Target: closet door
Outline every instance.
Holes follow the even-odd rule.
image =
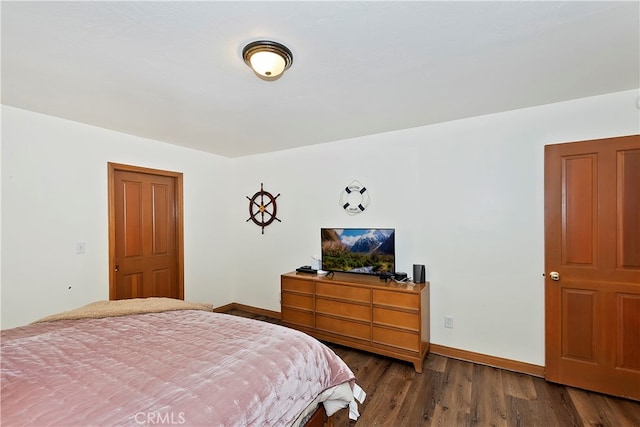
[[[545,292],[546,318],[546,380],[614,395],[640,399],[640,135],[545,146],[545,257],[546,269]]]
[[[110,290],[110,299],[117,299],[148,297],[158,297],[183,298],[183,283],[181,279],[181,253],[179,246],[181,229],[179,217],[179,206],[178,177],[150,171],[114,169],[112,190],[113,242],[112,276],[114,280]]]

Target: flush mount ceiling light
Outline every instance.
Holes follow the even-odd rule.
[[[242,53],[244,61],[248,64],[259,77],[265,80],[276,80],[286,70],[291,66],[293,58],[290,50],[285,46],[277,42],[265,40],[261,40],[252,42],[245,46]]]

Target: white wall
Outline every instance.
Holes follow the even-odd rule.
[[[230,160],[222,157],[9,107],[2,106],[2,326],[7,328],[25,324],[46,315],[80,306],[99,299],[108,299],[108,246],[107,161],[174,171],[183,172],[184,198],[185,296],[187,300],[207,302],[222,305],[232,301],[229,271],[228,230],[229,217],[223,203],[230,195],[229,184]],[[86,254],[76,254],[76,242],[86,242]]]
[[[184,172],[185,220],[185,298],[220,305],[233,301],[279,312],[279,275],[310,262],[310,256],[319,252],[319,229],[324,226],[343,227],[383,226],[396,228],[397,270],[410,272],[413,263],[426,263],[431,284],[431,334],[433,343],[540,365],[544,364],[543,221],[543,145],[548,144],[640,133],[640,116],[635,103],[640,91],[635,90],[280,152],[233,160],[7,107],[2,108],[2,328],[16,326],[45,315],[108,297],[107,161]],[[248,219],[248,197],[258,191],[261,183],[278,198],[278,216],[282,221],[266,227],[264,236]],[[367,212],[349,217],[338,205],[340,191],[355,178],[368,187],[372,200]],[[444,314],[454,315],[454,329],[443,329]],[[87,254],[75,255],[75,243],[87,242]]]
[[[242,158],[234,162],[236,194],[252,195],[263,181],[268,192],[279,193],[278,217],[283,221],[266,227],[264,236],[253,223],[246,223],[248,200],[237,197],[233,199],[235,245],[240,249],[235,301],[279,311],[279,275],[311,261],[310,255],[320,252],[320,227],[396,227],[397,270],[411,273],[413,263],[426,264],[431,285],[431,334],[433,343],[540,365],[544,365],[544,279],[543,145],[640,133],[640,117],[635,102],[640,92],[635,90],[619,93],[365,137],[300,149]],[[368,210],[356,216],[348,216],[337,203],[341,190],[355,178],[365,185],[372,199]],[[454,316],[454,329],[444,329],[443,322],[445,314]]]

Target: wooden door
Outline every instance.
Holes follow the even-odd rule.
[[[546,379],[558,383],[640,400],[640,135],[545,146],[545,265]]]
[[[166,297],[183,299],[182,224],[182,174],[109,163],[110,201],[110,299],[120,299],[146,297]]]

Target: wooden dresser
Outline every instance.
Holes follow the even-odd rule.
[[[372,276],[342,273],[335,273],[333,277],[319,277],[314,274],[292,272],[281,275],[281,304],[282,324],[307,333],[318,339],[412,362],[417,372],[421,373],[424,359],[429,349],[429,284],[402,284],[394,282],[385,283],[376,276]]]

